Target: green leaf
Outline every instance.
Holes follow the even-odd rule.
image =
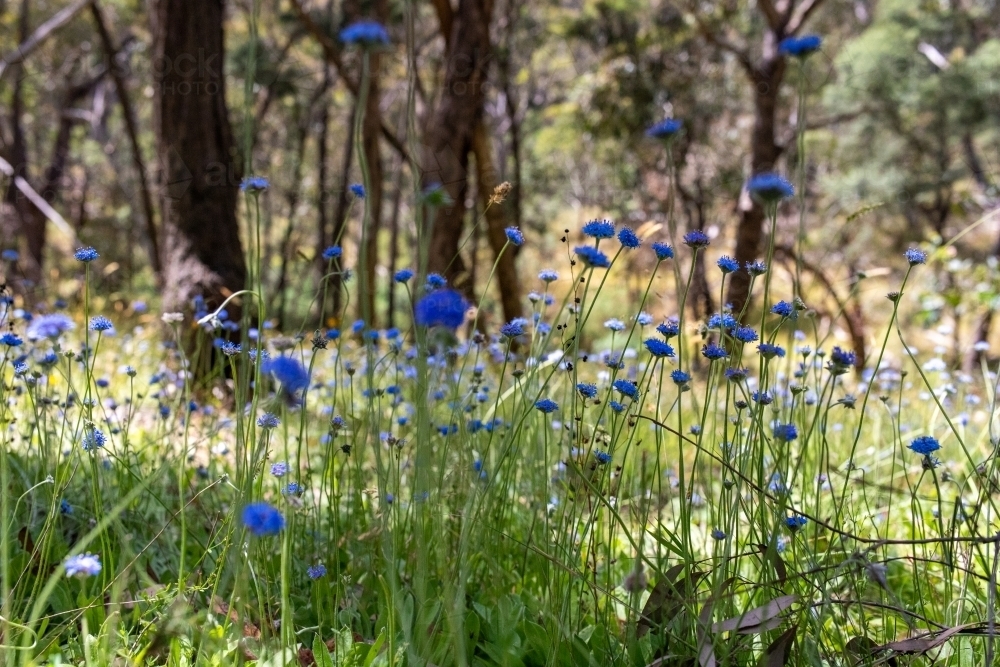
[[[326,646],[318,633],[314,638],[312,648],[316,667],[334,667],[334,663]]]

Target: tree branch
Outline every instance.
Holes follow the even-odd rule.
[[[748,50],[740,47],[719,36],[708,26],[696,17],[699,30],[705,39],[710,43],[732,54],[737,58],[741,65],[752,78],[756,75],[756,69],[750,57]]]
[[[24,178],[15,175],[15,171],[12,165],[0,156],[0,172],[13,179],[14,184],[36,208],[60,229],[63,233],[69,237],[74,245],[78,243],[77,235],[72,228],[62,216],[50,206],[46,200],[34,190]]]
[[[42,24],[23,42],[12,52],[0,59],[0,80],[11,66],[21,63],[53,33],[66,24],[94,0],[76,0],[78,1],[58,12],[47,21]]]
[[[446,50],[450,44],[452,30],[454,18],[454,12],[450,0],[433,0],[433,4],[438,17],[441,33],[444,38]]]
[[[812,13],[822,4],[823,0],[805,0],[795,8],[785,28],[785,35],[795,35],[801,28],[809,18]]]
[[[783,18],[781,13],[774,4],[773,0],[758,0],[758,5],[765,17],[771,29],[777,32],[783,23]]]

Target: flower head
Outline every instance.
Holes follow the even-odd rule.
[[[538,274],[538,278],[542,281],[546,283],[550,283],[558,280],[558,274],[555,270],[549,269],[545,269]]]
[[[773,432],[775,439],[785,442],[790,442],[795,440],[798,436],[798,431],[794,424],[787,423],[774,425]]]
[[[592,246],[581,246],[574,249],[575,254],[585,265],[594,268],[610,268],[610,262],[605,254]]]
[[[612,460],[612,456],[608,452],[601,450],[594,450],[594,456],[598,463],[602,465],[606,465]]]
[[[604,322],[604,327],[614,332],[619,332],[623,331],[625,327],[625,323],[615,317]]]
[[[506,237],[511,244],[515,246],[519,246],[523,245],[525,239],[523,233],[515,226],[505,228],[505,233]]]
[[[737,340],[744,343],[751,343],[758,340],[758,335],[752,327],[746,326],[737,326],[732,332],[732,336]]]
[[[437,273],[431,273],[427,275],[426,284],[429,290],[434,290],[444,288],[447,284],[447,279]]]
[[[655,242],[651,244],[652,251],[653,250],[658,261],[663,261],[674,257],[674,252],[673,247],[668,244],[660,242]]]
[[[281,421],[279,419],[274,413],[266,412],[257,419],[257,426],[263,429],[272,429],[277,427]]]
[[[4,249],[0,254],[0,260],[11,262],[17,262],[20,256],[18,251],[14,249]]]
[[[395,282],[404,284],[408,282],[412,278],[414,274],[412,270],[407,268],[398,270],[394,275],[393,278]]]
[[[276,462],[270,466],[270,471],[272,475],[279,478],[287,474],[288,470],[288,466],[286,462]]]
[[[710,360],[716,360],[725,358],[729,356],[727,351],[725,349],[713,342],[711,342],[702,347],[702,353],[704,357]]]
[[[907,447],[916,453],[927,456],[940,449],[940,444],[938,440],[932,436],[921,436],[914,439]]]
[[[618,239],[623,248],[632,249],[638,248],[641,244],[641,240],[631,228],[627,227],[622,227],[618,233]]]
[[[822,43],[822,37],[813,34],[797,37],[786,37],[779,42],[778,48],[779,54],[800,58],[804,58],[818,50]]]
[[[112,322],[107,318],[103,316],[96,316],[91,319],[89,328],[93,331],[98,332],[104,332],[112,330],[114,327]]]
[[[706,248],[710,243],[710,239],[704,231],[700,230],[693,230],[684,235],[683,240],[686,245],[694,249]]]
[[[740,266],[739,262],[733,258],[727,255],[724,255],[717,260],[717,265],[724,275],[735,272],[739,270]]]
[[[591,399],[595,398],[598,392],[596,384],[584,383],[579,383],[575,386],[577,390],[583,398]]]
[[[679,369],[675,369],[675,370],[671,372],[671,379],[678,385],[682,386],[688,384],[691,380],[691,376],[689,373]]]
[[[682,129],[682,121],[670,118],[661,121],[648,128],[645,133],[647,137],[659,139],[669,139],[674,137]]]
[[[728,381],[739,383],[743,381],[749,376],[749,370],[745,368],[730,367],[725,370],[724,374]]]
[[[649,352],[655,357],[673,357],[675,353],[673,348],[667,343],[658,339],[652,338],[648,338],[644,341],[644,345]]]
[[[350,192],[356,197],[360,199],[365,198],[366,194],[365,188],[362,184],[356,183],[349,186]]]
[[[680,329],[679,322],[672,320],[667,320],[669,321],[659,324],[655,329],[668,340],[679,335]]]
[[[415,321],[418,325],[427,327],[440,326],[453,330],[458,328],[464,321],[469,306],[463,295],[452,289],[441,289],[429,293],[422,297],[415,305],[414,316]]]
[[[74,254],[75,259],[81,262],[88,263],[96,260],[99,256],[98,252],[92,247],[83,247],[76,250]]]
[[[596,219],[584,224],[581,231],[585,235],[597,239],[609,239],[613,237],[615,233],[615,226],[613,222],[609,220],[596,220]]]
[[[543,398],[535,402],[534,407],[541,412],[548,414],[558,410],[559,406],[555,401],[547,398]]]
[[[831,372],[836,375],[840,375],[844,373],[856,364],[857,358],[855,351],[846,351],[839,347],[835,347],[830,355],[830,359],[828,367]]]
[[[612,385],[614,389],[624,396],[635,399],[639,396],[639,390],[637,385],[633,382],[623,379],[617,379]]]
[[[102,567],[99,556],[91,553],[85,553],[68,557],[64,563],[66,575],[71,577],[76,576],[82,577],[95,576],[101,572]]]
[[[755,260],[746,263],[745,268],[750,275],[756,277],[765,274],[767,271],[767,264],[760,260]]]
[[[242,513],[242,521],[244,525],[254,536],[259,537],[278,534],[284,528],[285,520],[279,510],[265,502],[256,502],[245,506]]]
[[[370,20],[362,20],[353,23],[340,31],[340,39],[343,43],[351,45],[358,45],[366,48],[389,44],[389,36],[385,27],[380,23]]]
[[[272,375],[276,380],[282,384],[283,388],[288,394],[292,394],[307,387],[309,383],[309,374],[300,361],[293,357],[281,355],[266,361],[261,370]]]
[[[780,301],[771,308],[771,313],[787,318],[793,314],[794,308],[792,304],[782,300]]]
[[[107,439],[103,432],[92,425],[88,425],[84,429],[81,441],[82,447],[84,451],[91,451],[105,446]]]
[[[327,568],[321,564],[316,565],[312,566],[307,569],[307,576],[312,580],[316,580],[325,576],[327,572]]]
[[[784,177],[772,172],[765,172],[752,176],[747,183],[747,188],[753,198],[764,203],[777,203],[794,195],[794,187]]]
[[[793,532],[794,532],[806,525],[808,520],[804,517],[800,515],[795,515],[788,517],[786,517],[785,522],[787,528]]]
[[[767,343],[763,343],[758,346],[758,351],[763,358],[770,359],[777,357],[781,358],[785,356],[785,350],[781,347],[775,344]]]
[[[60,313],[52,313],[36,316],[29,324],[26,331],[27,337],[32,340],[51,339],[55,339],[64,333],[73,329],[75,326],[72,320],[64,314]]]
[[[8,332],[0,336],[0,344],[4,345],[8,347],[18,347],[23,344],[23,340],[12,332]]]
[[[913,266],[926,263],[927,253],[915,248],[910,248],[905,252],[905,256],[910,266]]]
[[[714,528],[711,533],[712,538],[719,541],[726,539],[726,533],[718,528]]]
[[[524,329],[522,324],[515,320],[501,326],[500,331],[502,336],[508,339],[512,339],[524,334]]]
[[[258,194],[266,190],[269,186],[269,182],[267,178],[260,176],[250,176],[244,178],[241,182],[240,187],[241,191],[251,194]]]
[[[335,246],[330,246],[325,249],[322,254],[323,259],[328,261],[342,256],[343,252],[341,247],[334,245]]]

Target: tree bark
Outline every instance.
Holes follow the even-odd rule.
[[[442,30],[447,43],[446,59],[447,67],[442,91],[425,133],[422,160],[423,184],[441,183],[455,203],[435,211],[432,224],[429,216],[424,224],[431,224],[427,271],[442,273],[452,285],[471,294],[472,286],[467,279],[465,264],[458,252],[466,206],[469,154],[473,149],[475,133],[483,113],[484,90],[490,56],[490,40],[489,31],[493,7],[493,0],[459,0],[457,8],[447,21],[442,20]]]
[[[150,15],[153,38],[154,114],[158,157],[161,163],[160,190],[163,232],[164,309],[182,311],[194,296],[201,294],[210,307],[218,305],[229,294],[245,287],[247,273],[236,214],[237,195],[241,172],[236,153],[225,100],[223,0],[200,0],[194,4],[185,0],[152,0]]]

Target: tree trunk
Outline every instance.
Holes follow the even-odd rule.
[[[153,36],[154,112],[158,157],[161,164],[160,193],[163,228],[164,309],[181,311],[196,294],[204,296],[209,307],[216,306],[229,294],[245,287],[247,273],[236,214],[237,195],[241,172],[235,149],[225,101],[223,1],[152,0],[150,16]]]
[[[753,174],[773,170],[782,148],[777,145],[775,132],[776,110],[779,89],[785,73],[785,59],[777,55],[774,44],[769,49],[775,52],[764,59],[752,72],[752,82],[754,86],[754,109],[755,117],[751,147],[751,169]],[[765,212],[758,202],[751,200],[751,206],[742,212],[737,234],[734,256],[741,266],[760,258]],[[740,313],[749,299],[749,274],[745,271],[737,271],[732,275],[727,295],[727,302],[732,305],[734,313]],[[772,34],[768,41],[777,41]]]
[[[446,57],[447,69],[440,98],[426,129],[422,159],[423,184],[440,183],[454,200],[453,205],[437,210],[433,218],[428,259],[428,271],[444,274],[455,287],[471,294],[472,287],[468,282],[464,263],[458,252],[466,206],[469,154],[473,147],[475,132],[483,113],[484,92],[490,55],[489,30],[493,7],[493,0],[459,0],[457,9],[447,22],[442,21],[448,47]],[[429,217],[424,224],[431,224]]]

